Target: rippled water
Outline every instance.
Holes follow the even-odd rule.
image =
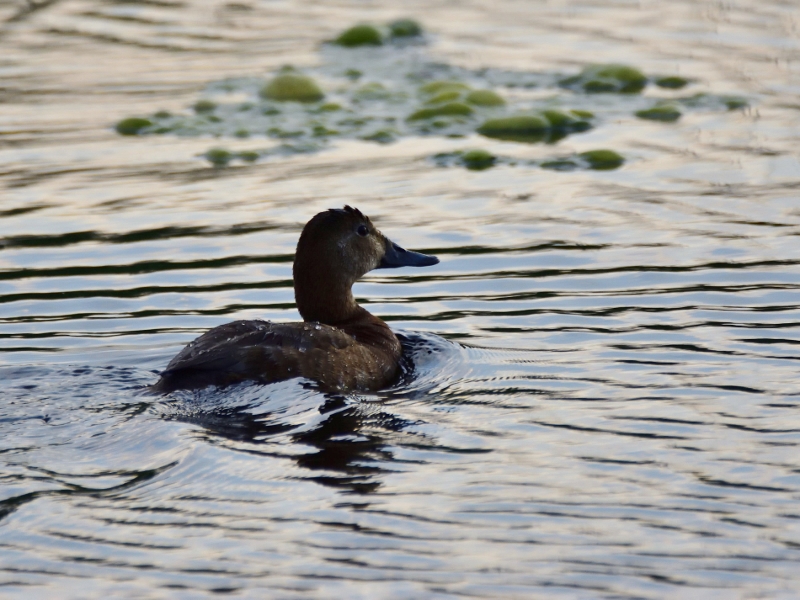
[[[441,597],[596,598],[796,598],[800,593],[800,238],[800,50],[796,2],[442,2],[360,3],[64,0],[0,5],[0,374],[0,596],[29,598],[166,597],[395,598]],[[112,126],[130,115],[187,111],[216,81],[266,77],[287,62],[323,74],[332,56],[320,43],[362,19],[381,23],[406,14],[419,18],[429,33],[423,59],[476,73],[485,68],[542,75],[526,101],[561,102],[568,93],[544,84],[592,63],[627,63],[650,73],[677,74],[693,80],[687,93],[747,98],[746,109],[690,109],[674,124],[636,119],[633,106],[677,94],[649,86],[642,97],[573,95],[583,109],[596,101],[596,127],[548,145],[412,134],[387,145],[344,138],[314,152],[215,169],[201,155],[217,144],[239,151],[269,146],[268,139],[117,135]],[[297,319],[291,286],[291,259],[302,224],[317,211],[347,203],[359,207],[399,244],[439,255],[442,264],[428,269],[373,273],[355,287],[358,300],[401,332],[417,367],[412,378],[374,396],[326,397],[300,381],[152,397],[141,391],[182,345],[209,327],[238,318]],[[540,161],[597,148],[612,148],[627,159],[620,169],[560,171],[539,168]],[[432,156],[477,146],[517,161],[482,171],[439,165]]]

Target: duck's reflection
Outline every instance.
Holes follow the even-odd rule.
[[[288,435],[289,441],[310,447],[312,451],[292,457],[298,465],[312,472],[309,478],[323,485],[358,494],[369,494],[380,488],[382,474],[389,472],[388,464],[395,460],[389,448],[388,437],[403,430],[409,422],[387,412],[375,402],[362,402],[339,395],[325,395],[318,411],[325,417],[314,427],[291,433],[298,426],[282,422],[271,414],[255,414],[250,406],[218,409],[187,414],[172,414],[171,418],[200,425],[206,434],[224,438],[240,443],[255,444],[273,443],[275,436]]]
[[[296,457],[297,464],[310,470],[333,472],[337,475],[316,475],[311,478],[323,485],[344,489],[351,492],[365,494],[375,491],[381,484],[380,475],[388,470],[383,466],[394,459],[387,447],[386,439],[376,431],[385,421],[390,423],[392,419],[381,419],[380,415],[357,404],[348,405],[343,396],[328,397],[320,412],[330,413],[318,427],[292,435],[293,441],[313,447],[315,451]]]

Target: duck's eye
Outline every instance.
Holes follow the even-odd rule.
[[[362,237],[366,237],[369,233],[369,231],[367,227],[363,224],[359,225],[356,231],[358,235]]]

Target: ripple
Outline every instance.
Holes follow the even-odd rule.
[[[9,597],[100,597],[234,594],[294,598],[367,597],[796,598],[800,552],[800,411],[797,365],[800,324],[796,147],[800,124],[790,72],[797,59],[793,6],[777,1],[714,6],[683,1],[661,5],[482,3],[403,5],[430,32],[427,51],[445,66],[419,63],[425,75],[471,73],[506,90],[516,106],[543,106],[560,73],[578,72],[585,64],[631,62],[648,74],[681,74],[707,99],[653,87],[634,99],[559,91],[596,108],[595,127],[547,145],[524,145],[478,137],[406,137],[385,146],[342,138],[324,151],[214,169],[202,156],[215,140],[162,136],[119,138],[112,126],[125,116],[184,111],[204,90],[223,95],[225,82],[258,82],[287,63],[314,70],[325,83],[343,81],[347,50],[318,46],[357,20],[383,23],[396,16],[388,7],[230,2],[218,5],[154,0],[86,3],[40,2],[0,10],[3,123],[0,127],[0,510],[0,586]],[[403,246],[439,255],[443,262],[426,272],[378,271],[355,285],[356,298],[400,333],[409,364],[395,387],[372,395],[324,395],[306,380],[150,396],[145,390],[176,351],[200,332],[240,317],[295,321],[291,268],[297,236],[311,214],[345,204],[357,205]],[[621,152],[627,161],[615,171],[550,171],[530,165],[602,147]],[[436,167],[429,158],[475,147],[516,162],[481,171]],[[632,112],[662,101],[696,104],[673,123],[641,122]],[[384,47],[361,80],[378,77],[397,57]],[[751,107],[732,111],[705,103],[730,95],[746,96]],[[236,152],[262,149],[265,137],[224,139]]]

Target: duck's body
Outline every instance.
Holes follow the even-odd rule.
[[[387,324],[358,305],[352,295],[351,285],[365,273],[376,268],[407,266],[425,266],[439,263],[435,257],[404,250],[386,238],[356,209],[346,207],[342,210],[330,210],[316,215],[305,227],[298,243],[293,271],[296,302],[304,321],[295,323],[274,323],[258,320],[232,322],[212,329],[192,342],[173,358],[152,389],[159,392],[232,384],[246,379],[266,383],[299,377],[315,380],[325,391],[371,391],[390,385],[399,375],[402,349],[399,341]]]

